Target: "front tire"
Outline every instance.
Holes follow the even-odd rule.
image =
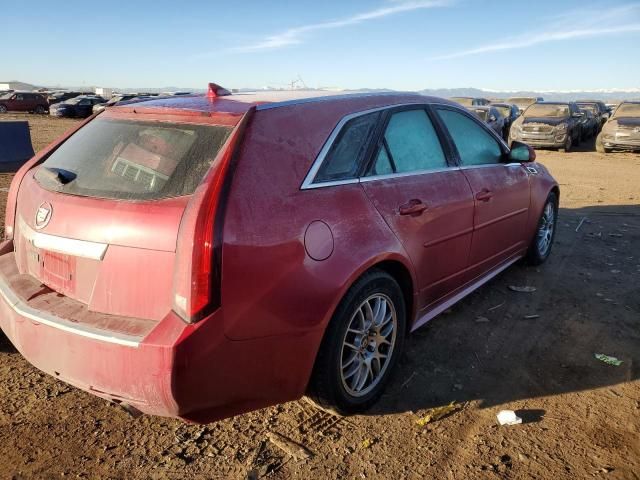
[[[558,150],[561,152],[570,152],[573,145],[573,142],[571,134],[568,131],[567,136],[564,146]]]
[[[364,411],[376,402],[384,390],[402,352],[406,329],[406,308],[401,288],[394,278],[382,270],[372,270],[359,279],[349,290],[338,306],[327,328],[317,357],[308,392],[310,398],[322,408],[340,414],[349,414]]]
[[[544,263],[550,254],[555,236],[558,210],[558,199],[556,193],[551,192],[548,197],[539,220],[535,235],[527,253],[527,260],[529,264],[538,265]]]
[[[600,153],[609,153],[609,149],[605,148],[602,139],[602,133],[600,133],[596,138],[595,147],[597,152]]]
[[[45,109],[42,105],[38,105],[37,107],[36,105],[35,113],[40,115],[44,114],[46,110]]]

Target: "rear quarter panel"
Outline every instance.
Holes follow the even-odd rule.
[[[300,185],[326,139],[342,116],[354,110],[326,109],[311,104],[257,112],[246,134],[228,200],[223,243],[222,305],[226,336],[236,340],[303,332],[326,327],[337,304],[353,281],[370,266],[385,259],[394,259],[403,263],[413,273],[401,245],[372,205],[358,183],[317,189],[300,190]],[[333,253],[324,261],[313,260],[306,254],[304,238],[307,227],[317,219],[329,226],[333,235]]]

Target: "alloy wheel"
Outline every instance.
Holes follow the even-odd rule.
[[[547,202],[544,209],[537,235],[537,245],[539,253],[542,257],[546,256],[550,248],[553,236],[553,232],[555,227],[555,209],[552,202]]]
[[[343,340],[340,361],[340,370],[342,385],[348,394],[354,397],[361,397],[368,394],[378,385],[390,363],[394,350],[398,325],[397,313],[392,301],[384,294],[377,293],[370,296],[360,304],[351,317]]]

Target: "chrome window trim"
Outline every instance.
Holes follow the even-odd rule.
[[[360,177],[360,183],[370,182],[377,180],[384,180],[404,177],[411,176],[418,176],[438,173],[442,173],[456,171],[461,169],[457,166],[452,166],[443,168],[418,170],[412,171],[370,176]]]

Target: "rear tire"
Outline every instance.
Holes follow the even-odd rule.
[[[359,279],[349,290],[338,306],[327,328],[318,353],[308,391],[309,398],[323,409],[339,414],[349,414],[363,411],[375,403],[383,392],[402,352],[406,328],[406,309],[401,288],[394,278],[382,270],[372,270]]]
[[[558,200],[555,192],[551,192],[547,198],[539,220],[535,235],[528,250],[526,258],[527,262],[532,265],[539,265],[545,262],[550,254],[555,236],[557,220],[558,206]]]
[[[8,113],[7,112],[8,110],[6,106],[4,105],[0,105],[0,114]]]

